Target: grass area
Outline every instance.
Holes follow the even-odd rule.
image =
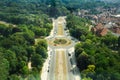
[[[55,39],[54,42],[56,44],[66,44],[68,42],[64,39]]]
[[[35,38],[35,45],[36,45],[42,40],[46,40],[43,38]],[[46,41],[48,42],[47,39]]]
[[[71,44],[71,40],[70,40],[66,38],[58,38],[51,40],[47,40],[47,43],[50,45],[57,46],[61,47],[60,46],[66,47],[64,46],[67,46]]]

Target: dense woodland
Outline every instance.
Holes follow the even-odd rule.
[[[44,62],[47,57],[47,44],[46,40],[42,39],[46,36],[48,36],[52,28],[52,22],[48,15],[47,15],[46,9],[42,9],[45,8],[44,5],[37,3],[26,3],[22,2],[16,3],[18,2],[13,2],[5,0],[4,1],[0,1],[0,20],[3,21],[8,22],[6,23],[0,22],[0,73],[0,80],[19,80],[22,78],[29,78],[33,80],[36,80],[40,78],[39,75],[41,69]],[[28,62],[31,62],[31,65],[32,69],[28,69]],[[4,2],[5,1],[7,2]]]
[[[120,67],[119,69],[120,61],[120,53],[119,49],[120,45],[120,36],[119,38],[114,36],[109,33],[109,34],[103,37],[99,37],[93,34],[89,31],[88,32],[89,27],[87,26],[91,25],[91,23],[88,19],[80,18],[71,14],[72,12],[77,10],[80,9],[91,9],[92,13],[94,13],[94,8],[98,6],[103,6],[108,9],[111,5],[106,5],[104,2],[99,2],[99,3],[93,0],[95,2],[89,2],[92,0],[88,0],[88,3],[83,0],[51,0],[0,0],[0,21],[3,21],[7,23],[0,22],[0,75],[0,80],[19,80],[22,78],[26,78],[30,79],[35,80],[39,79],[39,74],[43,65],[44,62],[47,57],[47,43],[44,37],[49,35],[50,32],[52,28],[52,22],[50,18],[53,17],[68,15],[67,19],[67,26],[70,31],[71,36],[73,36],[82,42],[80,43],[75,46],[75,50],[76,60],[77,62],[81,72],[81,76],[84,78],[88,78],[88,77],[94,80],[120,80]],[[31,62],[32,64],[32,69],[28,69],[28,63]],[[115,6],[119,5],[117,4],[111,6]]]
[[[117,37],[109,33],[105,36],[101,37],[97,36],[90,31],[88,25],[91,25],[90,21],[86,19],[77,17],[78,16],[70,15],[69,15],[66,20],[67,20],[67,28],[70,30],[70,34],[81,41],[80,43],[76,44],[75,49],[75,53],[77,64],[80,70],[82,78],[89,80],[120,80],[120,66],[119,68],[120,62],[120,37]]]

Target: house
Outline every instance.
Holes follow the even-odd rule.
[[[120,34],[120,27],[114,27],[110,30],[115,33]]]
[[[101,29],[101,31],[97,34],[100,36],[105,36],[107,34],[108,30],[107,28],[105,28]]]
[[[92,27],[91,31],[95,34],[99,36],[105,36],[107,34],[108,30],[107,28],[103,27],[103,24],[102,23],[98,23],[95,27]]]

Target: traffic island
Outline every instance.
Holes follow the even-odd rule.
[[[55,39],[54,42],[56,44],[60,44],[58,45],[62,44],[66,44],[67,42],[67,40],[65,39]]]
[[[71,44],[71,40],[64,38],[54,38],[56,39],[48,40],[48,44],[54,46],[62,47],[67,46]]]

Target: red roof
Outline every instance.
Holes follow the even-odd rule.
[[[98,23],[96,26],[91,29],[91,31],[100,36],[103,36],[107,34],[108,30],[107,28],[104,28],[102,23]]]
[[[107,34],[108,30],[107,28],[103,28],[99,34],[101,35],[99,36],[105,36]]]

